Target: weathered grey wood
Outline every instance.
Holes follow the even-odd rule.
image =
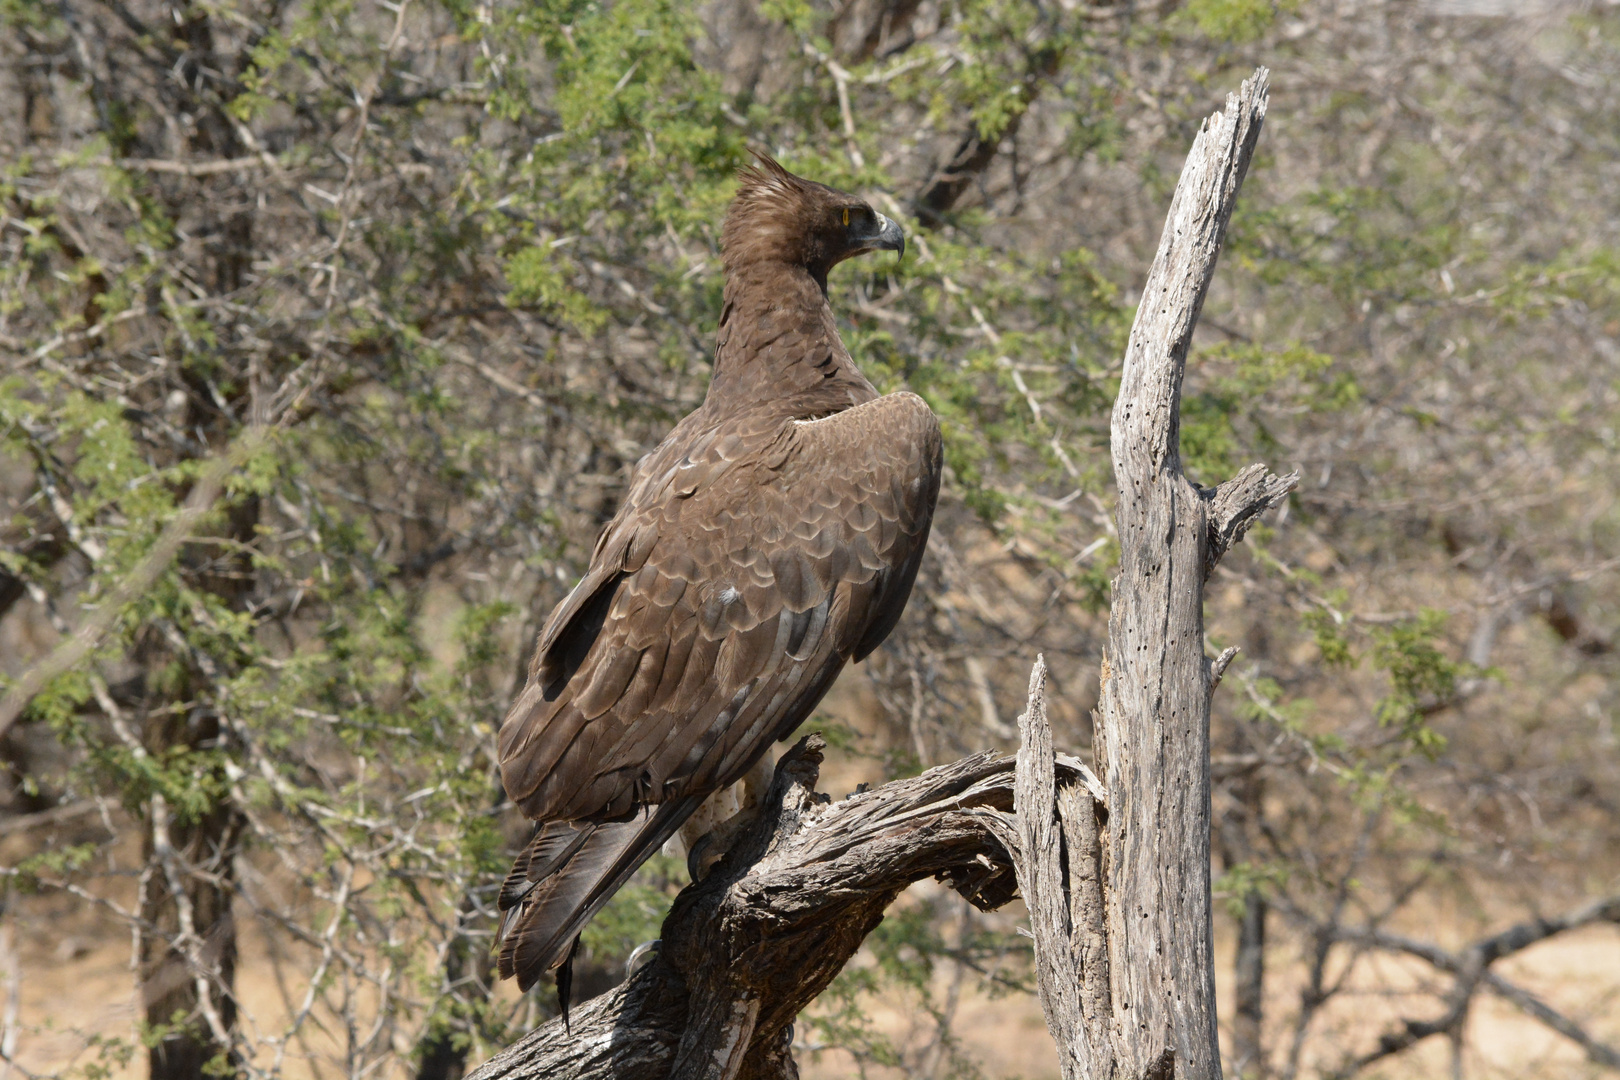
[[[1112,1050],[1108,1038],[1088,1026],[1084,1002],[1084,961],[1078,950],[1076,897],[1069,886],[1069,872],[1064,850],[1065,830],[1060,814],[1054,751],[1045,706],[1046,669],[1043,658],[1038,658],[1032,671],[1026,710],[1018,719],[1021,743],[1017,758],[1014,805],[1020,844],[1013,850],[1020,890],[1028,908],[1036,946],[1037,980],[1043,1011],[1059,1051],[1061,1069],[1065,1078],[1110,1075]]]
[[[1061,785],[1058,792],[1058,810],[1063,826],[1068,858],[1071,933],[1070,952],[1078,978],[1081,1007],[1094,1063],[1090,1076],[1109,1076],[1113,1074],[1114,1021],[1111,1013],[1109,963],[1107,946],[1104,853],[1099,817],[1104,812],[1102,805],[1078,784]]]
[[[1208,738],[1211,668],[1203,650],[1203,584],[1219,558],[1260,512],[1281,500],[1296,481],[1253,466],[1212,493],[1198,488],[1182,474],[1179,456],[1179,402],[1187,349],[1214,271],[1218,251],[1259,134],[1267,103],[1267,72],[1262,68],[1201,127],[1182,173],[1131,333],[1112,421],[1111,448],[1120,497],[1117,515],[1122,561],[1114,586],[1097,758],[1108,792],[1107,936],[1118,1073],[1128,1077],[1154,1076],[1171,1063],[1177,1080],[1220,1077],[1210,917],[1210,792]]]
[[[1047,1025],[1058,1048],[1060,1069],[1065,1080],[1114,1075],[1113,1026],[1109,1004],[1108,959],[1104,927],[1103,856],[1098,825],[1103,786],[1081,762],[1054,752],[1045,701],[1046,666],[1038,657],[1031,674],[1027,706],[1019,721],[1021,744],[1016,763],[1014,815],[985,810],[980,816],[1008,850],[1030,918],[1035,947],[1038,991]]]
[[[1066,1080],[1216,1080],[1219,1076],[1210,917],[1209,696],[1235,649],[1209,661],[1203,651],[1202,589],[1217,562],[1263,512],[1285,497],[1296,481],[1254,465],[1211,492],[1194,486],[1180,470],[1178,419],[1186,352],[1266,106],[1266,71],[1261,69],[1200,130],[1179,183],[1131,335],[1111,428],[1121,550],[1094,744],[1103,782],[1072,766],[1059,780],[1045,713],[1044,667],[1038,660],[1023,717],[1015,787],[1016,819],[986,811],[984,816],[1010,853],[1031,920],[1042,1004]]]

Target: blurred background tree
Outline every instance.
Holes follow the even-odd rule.
[[[1306,478],[1279,520],[1226,560],[1211,591],[1211,647],[1243,647],[1215,703],[1216,843],[1228,1063],[1236,1076],[1406,1074],[1571,1075],[1620,1064],[1619,965],[1620,880],[1620,507],[1620,10],[1612,3],[1469,0],[955,0],[509,0],[0,0],[0,671],[15,679],[102,609],[226,453],[243,460],[157,584],[118,608],[91,658],[51,681],[0,739],[2,1068],[27,1076],[456,1076],[551,1008],[490,983],[491,899],[523,824],[503,807],[490,750],[540,621],[576,578],[636,459],[703,395],[719,296],[718,226],[747,145],[769,149],[796,171],[867,195],[908,228],[908,257],[846,263],[831,285],[848,346],[877,385],[922,393],[946,422],[949,474],[928,562],[897,635],[840,683],[817,722],[843,749],[828,786],[880,780],[1011,740],[1030,660],[1044,651],[1066,748],[1086,751],[1114,560],[1105,427],[1124,335],[1193,125],[1258,62],[1273,67],[1271,116],[1194,349],[1183,432],[1195,475],[1263,459]],[[945,890],[917,888],[799,1029],[807,1074],[935,1077],[1051,1074],[1014,910],[982,917]],[[656,928],[685,871],[656,860],[592,927],[580,982],[600,991]],[[1527,954],[1518,970],[1451,979],[1463,944],[1540,917],[1574,944]]]

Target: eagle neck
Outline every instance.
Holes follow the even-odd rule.
[[[839,337],[826,290],[825,275],[816,275],[803,265],[764,261],[728,269],[713,374],[705,406],[711,412],[728,412],[735,409],[764,410],[806,419],[827,415],[876,398],[877,391],[855,365]]]

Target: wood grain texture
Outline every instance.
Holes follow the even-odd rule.
[[[1129,342],[1111,429],[1121,547],[1094,744],[1102,783],[1078,767],[1059,777],[1065,757],[1054,754],[1045,712],[1045,668],[1037,660],[1020,729],[1015,818],[985,815],[1009,851],[1030,916],[1041,999],[1065,1080],[1220,1078],[1211,933],[1209,709],[1211,690],[1234,651],[1210,661],[1203,650],[1202,587],[1218,561],[1260,515],[1283,498],[1298,479],[1251,466],[1214,490],[1202,490],[1182,475],[1179,457],[1179,405],[1187,350],[1266,107],[1266,71],[1261,69],[1202,126],[1176,190]]]
[[[1258,514],[1284,497],[1295,481],[1251,469],[1215,492],[1199,489],[1182,474],[1179,455],[1179,406],[1187,349],[1213,274],[1219,248],[1260,131],[1267,103],[1267,72],[1262,68],[1201,127],[1177,186],[1128,344],[1111,430],[1111,449],[1120,498],[1117,514],[1122,559],[1113,594],[1107,676],[1101,697],[1098,761],[1108,791],[1107,933],[1111,1005],[1118,1075],[1156,1075],[1170,1067],[1177,1078],[1219,1078],[1209,880],[1210,792],[1208,737],[1211,671],[1203,650],[1203,586],[1217,559]]]
[[[1065,824],[1060,809],[1054,750],[1045,707],[1046,666],[1039,658],[1032,670],[1027,707],[1019,719],[1020,740],[1015,781],[1015,813],[1020,842],[1015,858],[1021,893],[1030,911],[1030,923],[1035,936],[1038,984],[1044,1013],[1057,1046],[1064,1076],[1108,1075],[1112,1051],[1105,1033],[1102,1038],[1086,1023],[1084,960],[1075,947],[1082,943],[1076,931],[1086,917],[1082,909],[1086,899],[1070,886],[1073,845],[1066,845]]]

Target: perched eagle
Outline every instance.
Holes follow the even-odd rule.
[[[827,295],[827,273],[845,258],[876,250],[904,251],[900,228],[860,199],[794,175],[758,153],[759,166],[744,168],[722,232],[725,286],[711,383],[704,402],[635,466],[627,499],[596,542],[589,570],[543,627],[526,686],[500,728],[499,754],[506,794],[539,826],[502,887],[499,970],[525,988],[565,961],[580,930],[624,882],[713,795],[737,781],[809,715],[849,659],[861,660],[891,633],[908,599],[927,540],[941,475],[941,434],[936,417],[919,397],[903,392],[881,396],[855,366],[839,337]]]

